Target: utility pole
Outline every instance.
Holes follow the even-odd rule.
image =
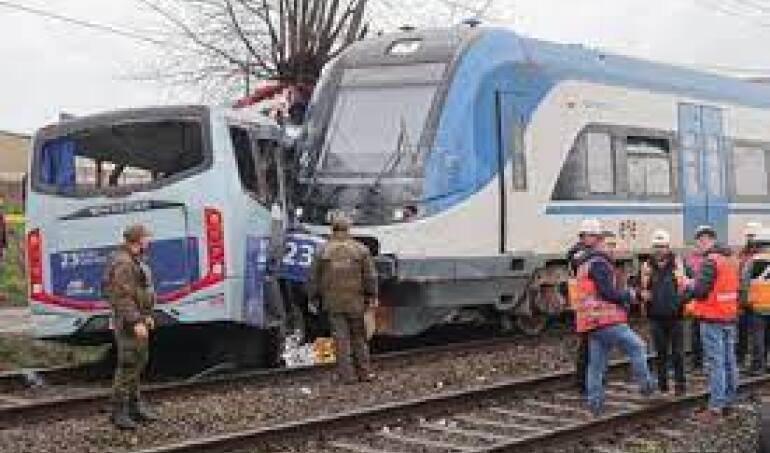
[[[246,59],[245,78],[245,97],[248,97],[250,94],[250,55],[247,55]]]

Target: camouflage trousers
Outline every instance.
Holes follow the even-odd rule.
[[[335,341],[338,371],[342,380],[354,380],[357,374],[359,378],[370,373],[370,358],[363,314],[337,313],[329,313],[329,319],[332,333]]]
[[[138,397],[140,382],[140,377],[146,366],[149,358],[149,350],[148,341],[142,341],[137,339],[133,332],[118,332],[116,328],[115,337],[115,341],[117,352],[117,361],[114,375],[113,390],[113,397],[115,401],[124,401],[132,397]]]

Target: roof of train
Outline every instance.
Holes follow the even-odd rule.
[[[765,108],[770,107],[770,85],[746,81],[740,79],[673,65],[613,54],[572,44],[561,44],[529,38],[520,38],[513,32],[496,30],[509,39],[513,39],[521,42],[532,61],[561,78],[575,78],[598,81],[658,91],[671,92],[706,100],[735,103],[748,106]]]
[[[379,64],[404,64],[434,61],[447,61],[459,52],[471,51],[478,44],[485,43],[496,52],[510,52],[512,62],[529,63],[555,80],[577,79],[679,94],[699,100],[730,103],[762,108],[770,108],[770,84],[757,83],[717,74],[590,49],[578,44],[561,44],[522,36],[510,29],[460,27],[415,30],[384,35],[358,42],[343,55],[343,65],[349,67]],[[423,39],[423,47],[412,55],[388,55],[388,50],[396,42],[410,39]],[[501,58],[493,58],[491,64],[499,64]]]

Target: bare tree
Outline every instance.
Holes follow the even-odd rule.
[[[468,17],[482,18],[494,2],[487,0],[322,0],[136,0],[161,18],[159,37],[167,42],[159,62],[143,77],[154,79],[162,79],[177,85],[199,87],[213,99],[231,99],[250,91],[253,79],[271,79],[294,85],[312,85],[318,77],[323,66],[355,41],[365,37],[369,30],[392,30],[402,25],[423,26],[440,26]]]

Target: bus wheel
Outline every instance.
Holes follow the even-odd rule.
[[[521,315],[517,316],[515,322],[519,330],[529,336],[534,336],[542,334],[545,331],[547,323],[547,315],[544,313],[534,313],[530,315]]]

